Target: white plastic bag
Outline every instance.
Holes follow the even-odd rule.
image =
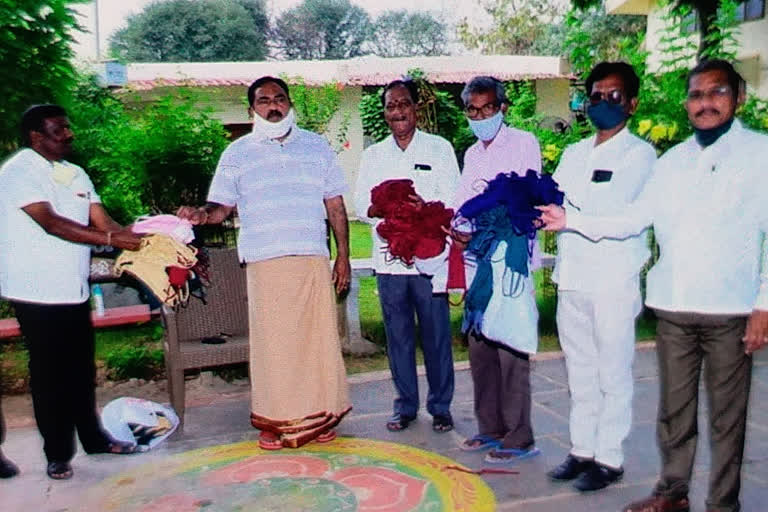
[[[529,354],[536,354],[538,345],[538,313],[532,279],[530,273],[527,277],[506,268],[505,259],[507,244],[502,240],[493,255],[491,264],[493,285],[491,298],[483,315],[481,326],[481,333],[487,338],[510,347],[517,351]]]
[[[104,408],[101,415],[102,425],[112,437],[118,440],[132,443],[141,451],[147,451],[152,448],[172,434],[179,425],[179,418],[171,407],[144,399],[128,397],[122,397],[110,401]]]

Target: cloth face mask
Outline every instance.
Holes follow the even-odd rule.
[[[277,122],[270,122],[254,112],[253,127],[253,131],[262,135],[270,139],[275,139],[286,135],[291,129],[295,122],[295,115],[294,110],[292,107],[283,119]]]
[[[707,147],[715,142],[724,134],[728,132],[731,127],[733,122],[733,117],[724,123],[716,127],[709,129],[698,129],[694,127],[694,134],[697,141],[702,147]]]
[[[599,103],[591,105],[587,108],[587,115],[598,130],[608,130],[617,126],[621,123],[626,120],[627,116],[621,104],[612,104],[602,99]]]
[[[470,128],[477,138],[482,141],[490,141],[495,137],[499,130],[503,120],[503,114],[500,109],[495,115],[489,118],[481,120],[474,120],[470,119],[468,120]]]

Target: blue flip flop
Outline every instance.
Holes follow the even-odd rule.
[[[484,456],[484,462],[492,464],[504,464],[513,463],[534,457],[540,454],[540,452],[534,445],[526,449],[504,448],[496,448]]]
[[[482,451],[493,448],[500,448],[502,444],[502,441],[487,435],[479,434],[465,440],[460,444],[460,449],[466,452],[475,452]]]

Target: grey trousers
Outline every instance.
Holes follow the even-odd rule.
[[[474,392],[474,407],[480,434],[502,439],[504,448],[524,449],[534,444],[531,416],[530,362],[527,355],[478,338],[474,334],[469,334],[469,356]]]
[[[739,496],[741,479],[740,473],[744,448],[747,408],[751,379],[752,357],[745,354],[742,339],[746,326],[746,316],[676,313],[657,310],[657,351],[660,375],[660,399],[657,428],[658,441],[662,459],[661,477],[654,492],[675,498],[687,495],[694,462],[698,434],[697,419],[699,383],[702,364],[704,368],[704,382],[708,400],[711,458],[707,511],[736,512],[740,510]]]

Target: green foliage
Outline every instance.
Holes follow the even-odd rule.
[[[72,53],[70,46],[75,30],[79,28],[74,12],[69,6],[85,0],[1,0],[0,5],[0,74],[3,78],[0,87],[0,158],[11,152],[18,146],[18,124],[22,112],[31,104],[53,102],[57,92],[69,85],[73,76],[73,69],[70,60]]]
[[[131,62],[194,62],[263,60],[267,54],[266,36],[268,29],[268,21],[264,0],[166,0],[149,4],[142,12],[128,18],[127,25],[110,37],[110,51],[113,56]]]
[[[385,11],[373,23],[369,45],[374,54],[384,57],[429,56],[443,55],[447,53],[447,26],[427,12],[409,12],[405,10]]]
[[[271,32],[271,36],[277,56],[288,59],[344,59],[362,55],[363,51],[362,47],[370,32],[370,20],[368,14],[361,8],[351,4],[349,0],[304,0],[301,4],[282,13],[275,21]]]
[[[131,378],[143,378],[148,379],[154,377],[162,369],[164,362],[164,354],[162,349],[158,348],[150,348],[146,346],[129,346],[118,346],[106,354],[105,361],[109,377],[114,380],[119,380]]]
[[[200,95],[184,89],[178,89],[174,95],[158,99],[141,111],[129,112],[120,100],[111,92],[98,86],[94,77],[81,77],[66,102],[76,137],[74,160],[89,173],[106,207],[118,222],[131,223],[138,215],[162,212],[173,212],[181,204],[199,204],[204,202],[208,186],[220,154],[227,145],[226,133],[220,122],[196,106],[201,100]]]
[[[747,99],[747,100],[738,113],[739,117],[744,124],[752,129],[768,133],[768,101],[753,96]]]
[[[538,139],[542,152],[542,166],[545,173],[553,173],[566,146],[579,140],[590,134],[592,130],[588,124],[573,123],[570,129],[562,133],[540,126],[546,115],[536,113],[536,93],[532,82],[510,82],[505,85],[510,104],[505,117],[505,122],[509,125],[533,133]]]
[[[558,33],[557,27],[563,16],[561,8],[558,4],[550,2],[539,2],[535,0],[487,0],[480,4],[492,20],[491,27],[475,28],[465,19],[457,25],[457,31],[460,41],[470,49],[478,49],[485,54],[501,54],[522,55],[558,53],[561,48],[554,36]]]
[[[381,94],[384,88],[380,88],[373,92],[364,92],[358,106],[364,135],[370,137],[376,142],[381,141],[389,135],[390,131],[384,119],[383,108],[381,102]]]
[[[603,5],[599,4],[585,10],[571,9],[566,15],[565,19],[564,52],[569,58],[573,72],[584,79],[588,73],[597,62],[620,60],[625,54],[627,50],[633,51],[641,47],[646,27],[647,18],[643,16],[623,16],[608,15]],[[644,56],[637,62],[633,62],[636,66],[645,60]]]

